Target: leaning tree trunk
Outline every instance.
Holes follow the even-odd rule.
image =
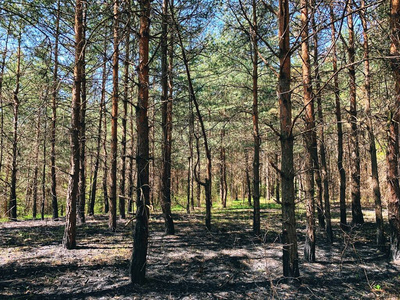
[[[118,12],[119,8],[119,0],[114,0],[114,24],[113,29],[114,33],[113,36],[114,42],[113,65],[113,73],[112,77],[113,82],[112,105],[111,139],[111,173],[110,171],[111,182],[109,204],[109,222],[108,226],[111,231],[116,231],[116,215],[117,211],[116,207],[117,191],[117,148],[118,138],[117,134],[118,126],[118,89],[119,47],[118,26],[119,28],[119,16]]]
[[[303,93],[303,98],[305,110],[305,124],[304,141],[307,152],[307,157],[305,160],[305,189],[306,211],[306,216],[307,220],[306,225],[306,237],[304,249],[304,256],[307,261],[311,262],[315,262],[315,209],[314,186],[314,168],[317,164],[315,162],[315,153],[317,149],[317,145],[315,129],[314,110],[314,103],[312,93],[311,75],[308,40],[308,7],[307,0],[301,0],[301,23],[302,27],[301,38],[301,51],[302,71]]]
[[[381,196],[379,180],[377,157],[375,141],[375,137],[372,119],[371,106],[370,108],[371,100],[371,80],[369,58],[369,42],[367,21],[365,15],[365,1],[361,0],[361,5],[360,16],[363,28],[363,34],[364,62],[365,84],[364,83],[365,93],[365,104],[366,126],[369,138],[369,148],[371,163],[372,187],[375,206],[376,226],[376,242],[378,247],[383,247],[385,243],[385,239],[384,235]]]
[[[361,206],[360,174],[360,165],[359,142],[358,134],[357,113],[356,85],[355,66],[355,47],[352,8],[353,4],[353,0],[349,0],[348,7],[348,21],[349,39],[348,43],[349,69],[350,91],[349,90],[350,98],[350,116],[351,132],[350,136],[351,150],[350,156],[351,172],[351,189],[352,211],[352,224],[363,224],[364,222]]]
[[[21,28],[18,37],[17,63],[16,70],[16,85],[15,89],[13,93],[13,125],[12,148],[11,176],[10,189],[10,215],[10,219],[16,220],[17,216],[17,197],[16,193],[17,175],[17,168],[18,146],[18,119],[20,102],[19,97],[20,86],[21,68]]]
[[[148,113],[149,91],[149,45],[150,23],[150,0],[139,0],[140,18],[139,43],[139,59],[138,78],[139,82],[138,99],[136,110],[137,140],[137,153],[136,157],[137,173],[137,197],[136,202],[137,206],[136,219],[136,224],[134,232],[134,246],[131,261],[131,266],[130,271],[132,283],[136,283],[143,284],[145,280],[149,231],[149,213],[150,197],[149,174],[149,130]]]
[[[183,63],[184,63],[188,82],[190,98],[193,102],[200,125],[201,131],[204,141],[204,148],[207,162],[206,175],[204,182],[200,182],[200,180],[197,175],[196,180],[203,186],[205,191],[206,213],[205,220],[206,228],[211,231],[211,216],[212,196],[211,192],[212,186],[212,169],[211,150],[208,144],[208,140],[204,124],[203,119],[196,96],[192,81],[190,72],[189,63],[184,46],[180,30],[176,21],[172,7],[171,8],[171,14],[173,22],[177,31],[178,38],[182,53]]]
[[[337,151],[338,155],[337,160],[337,165],[339,173],[340,179],[340,225],[342,229],[346,229],[347,225],[346,212],[346,176],[345,169],[343,165],[343,129],[341,113],[340,93],[339,86],[339,82],[337,62],[336,39],[336,34],[335,21],[333,2],[331,2],[330,7],[331,34],[332,50],[332,55],[333,73],[335,101],[335,109],[337,128]]]
[[[281,166],[282,206],[282,232],[283,254],[283,275],[286,277],[300,277],[298,262],[299,262],[296,232],[295,209],[293,158],[293,151],[292,114],[291,91],[290,85],[291,79],[291,64],[290,59],[291,57],[289,33],[289,0],[279,0],[278,22],[279,24],[279,57],[280,65],[278,81],[278,91],[280,114],[280,125],[281,131],[280,136],[282,161]]]
[[[168,52],[168,0],[164,0],[162,8],[162,24],[161,47],[161,81],[162,93],[161,97],[162,107],[162,129],[163,133],[162,158],[161,199],[161,203],[165,224],[165,233],[171,235],[175,233],[173,220],[171,212],[171,167],[172,133],[172,98],[169,97],[169,88],[172,89],[172,79],[172,74],[168,67],[168,58],[167,60]],[[172,66],[172,61],[170,61],[170,66]],[[173,59],[170,55],[169,60]],[[190,187],[190,182],[187,183]],[[188,203],[188,209],[189,207],[189,201]]]
[[[395,82],[395,102],[391,105],[389,113],[388,145],[387,154],[387,166],[388,164],[387,176],[389,192],[388,199],[388,217],[390,228],[390,257],[392,260],[396,260],[400,258],[400,191],[398,166],[399,148],[399,133],[400,111],[400,61],[399,57],[400,53],[400,0],[391,0],[390,23],[391,33],[390,62],[393,70]]]
[[[82,77],[83,58],[81,54],[83,50],[83,0],[76,0],[75,11],[75,54],[74,77],[74,84],[72,94],[71,134],[70,137],[71,152],[70,169],[70,175],[67,194],[66,223],[63,240],[63,246],[67,249],[72,249],[76,247],[76,201],[78,194],[79,170],[79,159],[80,155],[79,148],[80,114],[80,101]]]

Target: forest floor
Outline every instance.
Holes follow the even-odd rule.
[[[56,221],[46,220],[0,223],[0,299],[375,299],[400,299],[400,263],[389,262],[385,254],[378,251],[374,245],[375,229],[371,219],[364,225],[345,234],[338,229],[335,222],[335,242],[329,247],[321,231],[317,233],[316,263],[308,263],[304,261],[302,253],[304,242],[304,219],[300,215],[298,235],[301,278],[287,282],[282,276],[280,230],[280,209],[262,209],[262,226],[264,234],[262,239],[255,238],[251,230],[252,211],[248,209],[227,209],[215,211],[213,215],[213,227],[210,232],[205,229],[203,215],[197,212],[188,215],[182,212],[174,215],[177,234],[173,236],[163,235],[163,221],[160,214],[154,213],[151,218],[147,273],[147,282],[144,286],[131,285],[129,275],[129,261],[132,249],[132,228],[125,221],[118,221],[118,232],[112,233],[107,228],[107,218],[103,216],[90,217],[85,224],[78,227],[77,250],[64,250],[61,245],[65,220]]]

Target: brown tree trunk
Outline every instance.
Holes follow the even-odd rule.
[[[72,249],[76,247],[76,201],[78,194],[79,170],[79,158],[80,154],[79,149],[80,113],[80,101],[82,77],[83,57],[82,58],[83,44],[83,9],[84,9],[82,0],[76,0],[75,9],[75,54],[74,77],[74,84],[72,94],[71,134],[70,139],[71,150],[70,175],[67,194],[66,223],[63,240],[63,246],[67,249]]]
[[[364,222],[361,206],[360,179],[360,165],[359,142],[358,135],[357,112],[356,86],[355,67],[354,63],[355,61],[355,47],[352,9],[353,5],[353,0],[349,0],[347,8],[348,10],[348,24],[349,36],[348,47],[349,65],[350,95],[350,116],[351,132],[350,136],[351,150],[350,156],[351,170],[351,189],[352,211],[352,224],[363,224]]]
[[[253,126],[254,152],[253,161],[253,203],[254,207],[253,212],[253,231],[255,235],[260,235],[260,166],[260,148],[261,140],[259,132],[258,107],[258,54],[257,21],[257,11],[256,0],[252,0],[253,22],[252,27],[252,31],[251,35],[253,52],[252,55],[253,72],[252,70],[253,96],[252,116]]]
[[[119,48],[119,12],[118,14],[119,6],[119,0],[114,0],[113,9],[114,17],[113,34],[114,42],[113,65],[113,76],[112,111],[111,134],[111,170],[110,174],[111,182],[109,204],[109,222],[108,226],[111,231],[116,231],[116,217],[117,211],[116,207],[117,195],[117,148],[118,138],[117,134],[118,124],[118,88]]]
[[[221,129],[221,137],[220,148],[221,146],[220,153],[220,195],[221,203],[223,208],[226,208],[227,194],[227,190],[226,169],[226,152],[224,142],[225,133],[225,129]]]
[[[86,15],[87,5],[86,1],[84,5],[83,16],[83,21],[82,34],[83,42],[84,46],[81,54],[83,62],[81,69],[81,73],[82,81],[81,85],[80,110],[80,130],[79,135],[80,151],[79,174],[78,197],[78,217],[81,224],[85,223],[85,215],[86,193],[86,127],[86,110],[87,102],[86,79],[85,63],[86,47]]]
[[[130,67],[129,69],[130,57],[130,38],[131,32],[130,25],[131,27],[130,17],[131,13],[130,12],[130,0],[126,1],[126,7],[128,11],[128,21],[126,25],[125,53],[124,70],[124,76],[123,107],[122,125],[121,150],[121,168],[119,192],[119,210],[121,218],[124,219],[126,218],[125,210],[126,180],[126,175],[127,137],[127,125],[129,93],[129,75]]]
[[[376,226],[376,242],[378,247],[384,247],[385,241],[383,226],[383,220],[381,198],[378,169],[377,157],[375,141],[375,137],[372,119],[371,106],[370,108],[371,100],[371,80],[369,60],[369,42],[367,21],[365,15],[365,1],[361,0],[361,5],[360,16],[363,28],[363,34],[364,62],[365,84],[364,83],[365,93],[365,104],[366,126],[369,138],[369,148],[371,163],[372,189],[375,206]]]
[[[317,106],[319,125],[319,151],[321,163],[319,168],[321,176],[321,181],[323,186],[323,190],[319,194],[323,197],[323,201],[325,208],[324,214],[326,222],[326,228],[327,238],[328,242],[332,242],[333,238],[333,234],[331,220],[330,202],[329,195],[329,184],[328,171],[326,159],[325,138],[325,133],[324,135],[325,128],[322,105],[321,88],[321,80],[319,70],[319,65],[318,61],[319,55],[318,46],[318,37],[317,26],[315,20],[315,13],[316,11],[315,0],[312,0],[312,8],[311,19],[313,31],[314,41],[314,69],[315,85],[317,92],[315,96],[317,102]],[[319,215],[320,221],[321,225],[321,219]]]
[[[282,158],[281,167],[282,203],[282,232],[283,254],[283,273],[285,277],[300,277],[298,262],[298,252],[296,232],[295,209],[293,158],[292,108],[290,83],[291,65],[290,59],[291,55],[289,37],[289,0],[279,0],[278,22],[279,24],[279,57],[280,65],[278,83],[278,92],[280,112],[280,123],[281,133],[280,137]]]
[[[337,124],[337,137],[338,141],[337,148],[338,155],[337,160],[337,165],[339,173],[340,179],[340,218],[340,225],[342,229],[346,229],[347,225],[346,210],[346,176],[345,169],[343,165],[343,129],[341,113],[339,82],[337,62],[336,41],[336,34],[335,21],[333,2],[331,2],[330,7],[331,32],[332,50],[332,58],[334,78],[335,107],[335,111]]]
[[[16,220],[17,216],[17,197],[16,193],[17,175],[17,169],[18,147],[18,119],[20,102],[19,97],[20,86],[21,70],[21,28],[18,37],[17,63],[16,70],[16,86],[13,92],[13,125],[12,148],[11,176],[10,189],[10,202],[9,209],[10,213],[9,216],[11,220]]]
[[[136,224],[134,232],[134,246],[132,255],[130,272],[132,283],[144,284],[145,278],[149,230],[149,207],[150,203],[149,168],[149,135],[148,112],[149,90],[149,46],[150,24],[150,0],[139,0],[140,18],[139,43],[139,60],[138,77],[139,81],[138,100],[136,109],[137,141],[137,153],[136,157],[137,171],[137,197],[136,202],[137,206],[136,219]]]
[[[302,72],[303,94],[303,98],[305,109],[305,131],[303,135],[305,145],[307,152],[307,157],[305,160],[305,188],[306,216],[307,220],[306,225],[306,237],[304,249],[304,256],[307,261],[311,262],[315,262],[315,209],[314,186],[314,177],[315,157],[317,146],[315,130],[314,109],[314,104],[312,92],[310,63],[308,41],[308,5],[307,0],[301,0],[301,24],[302,28],[301,37],[301,50]]]
[[[246,188],[247,192],[248,204],[250,206],[252,206],[252,200],[251,185],[250,174],[248,158],[248,153],[246,149],[245,150],[245,159],[246,167],[245,171],[246,175]]]
[[[33,179],[32,188],[32,211],[33,219],[36,219],[37,215],[38,194],[38,182],[39,162],[39,157],[40,139],[41,129],[40,131],[41,121],[41,113],[40,108],[38,113],[37,130],[36,140],[35,155],[35,163]]]
[[[94,167],[92,184],[90,197],[89,204],[88,214],[92,216],[94,213],[94,208],[96,199],[97,185],[98,172],[100,163],[101,139],[103,116],[105,113],[105,107],[106,89],[107,61],[107,39],[104,39],[103,67],[102,70],[102,84],[100,104],[99,115],[98,131],[97,138],[96,155]],[[106,127],[104,130],[106,131]]]
[[[51,155],[51,183],[52,205],[52,212],[53,210],[52,218],[56,221],[58,218],[58,209],[57,192],[56,169],[56,153],[55,149],[56,139],[56,130],[57,108],[58,86],[59,85],[58,74],[58,51],[59,45],[60,23],[60,10],[61,0],[57,0],[57,5],[56,28],[55,36],[54,55],[54,68],[53,79],[52,102],[52,114],[51,137]]]
[[[387,176],[389,192],[388,199],[388,217],[390,228],[390,257],[392,260],[396,260],[400,258],[400,191],[398,166],[399,150],[399,133],[400,111],[400,61],[399,57],[400,53],[400,0],[391,0],[390,23],[391,34],[390,61],[391,63],[395,81],[395,101],[390,108],[389,115],[388,143],[387,156],[387,163],[388,167]]]
[[[48,91],[46,91],[46,93],[44,97],[44,129],[43,150],[43,157],[42,178],[42,191],[41,212],[41,220],[44,220],[45,212],[45,206],[47,193],[46,186],[46,176],[47,178],[46,170],[47,146],[47,142],[46,138],[47,134],[47,101]]]
[[[175,233],[173,220],[171,212],[171,161],[172,139],[172,108],[173,104],[172,93],[168,93],[170,88],[172,91],[172,58],[170,54],[168,63],[168,0],[164,0],[162,8],[162,24],[161,47],[161,81],[162,93],[161,97],[162,107],[162,129],[163,133],[162,158],[161,199],[161,203],[165,224],[165,233],[171,235]],[[188,187],[190,186],[190,159],[189,162]],[[190,197],[188,197],[187,209],[189,209],[189,201]],[[170,47],[173,47],[172,42]]]

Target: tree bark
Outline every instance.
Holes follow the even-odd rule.
[[[343,230],[347,228],[346,207],[346,174],[345,169],[343,165],[343,129],[341,111],[341,109],[339,83],[338,71],[337,62],[336,39],[335,17],[334,12],[333,2],[331,2],[330,7],[331,32],[332,50],[332,59],[334,78],[335,109],[337,128],[337,151],[338,155],[337,160],[337,165],[339,173],[340,179],[340,201],[340,226]]]
[[[325,137],[325,126],[323,114],[322,103],[320,78],[318,58],[319,58],[318,43],[318,35],[317,26],[315,20],[315,13],[316,11],[315,0],[312,0],[312,6],[311,19],[313,31],[314,41],[314,67],[315,87],[318,92],[314,95],[317,101],[317,106],[319,126],[319,147],[320,161],[321,161],[319,170],[321,175],[321,181],[323,186],[323,190],[319,193],[323,197],[323,201],[325,208],[324,214],[326,222],[326,227],[327,239],[329,243],[333,241],[333,234],[331,220],[330,202],[329,195],[329,186],[328,169],[326,160]],[[320,221],[321,225],[321,219],[319,215]]]
[[[168,60],[168,0],[164,0],[162,7],[162,24],[161,47],[161,82],[162,92],[161,96],[162,108],[162,127],[163,135],[162,154],[161,203],[165,224],[164,222],[165,233],[171,235],[175,234],[174,225],[171,210],[171,164],[172,142],[172,108],[173,104],[172,93],[168,93],[170,88],[172,91],[172,55],[169,56],[169,63]],[[189,175],[188,186],[190,186],[190,170]],[[187,208],[189,208],[189,196],[188,198]],[[190,160],[189,162],[189,171],[190,169]],[[173,47],[172,42],[170,47]]]
[[[99,115],[98,131],[97,136],[96,155],[94,167],[92,184],[89,205],[88,214],[92,216],[94,213],[94,208],[96,199],[97,185],[98,172],[100,163],[101,140],[103,117],[105,114],[105,103],[106,93],[107,59],[107,41],[108,40],[104,39],[103,59],[102,78],[102,84],[100,104]],[[104,130],[106,131],[106,127]]]
[[[400,259],[400,191],[398,166],[399,150],[399,133],[400,111],[400,61],[399,57],[400,53],[400,0],[391,0],[390,23],[391,34],[390,61],[392,68],[395,81],[395,101],[390,108],[388,123],[388,137],[387,160],[387,164],[388,168],[387,173],[388,186],[389,190],[388,201],[388,217],[390,228],[390,259],[395,260]]]
[[[131,15],[130,6],[130,1],[128,0],[126,4],[128,12],[128,21],[126,25],[125,51],[124,72],[124,76],[123,107],[122,126],[121,148],[121,168],[119,192],[119,210],[121,218],[124,219],[126,218],[125,210],[126,180],[126,175],[127,137],[127,125],[129,93],[129,77],[130,49],[130,38],[131,30],[130,13]]]
[[[305,145],[307,152],[307,157],[305,161],[305,188],[306,216],[307,220],[306,225],[306,237],[304,249],[304,256],[307,261],[311,262],[315,262],[315,214],[314,181],[314,167],[316,172],[318,172],[317,165],[315,160],[317,145],[315,130],[314,109],[314,102],[312,93],[311,74],[308,40],[308,24],[309,20],[307,0],[301,0],[301,25],[302,29],[301,36],[301,50],[302,72],[303,94],[303,98],[305,109],[305,131],[303,135]]]
[[[145,274],[146,270],[149,229],[149,207],[150,203],[149,168],[149,136],[148,113],[149,89],[149,46],[150,24],[150,8],[151,10],[150,0],[139,0],[140,18],[139,43],[139,62],[138,74],[139,80],[138,101],[136,109],[137,141],[137,154],[136,158],[137,172],[137,197],[136,202],[137,206],[136,219],[136,224],[134,232],[134,245],[131,262],[131,279],[132,283],[144,284],[145,280]]]
[[[83,47],[81,56],[82,56],[83,63],[80,70],[82,79],[81,87],[80,108],[80,129],[79,136],[80,150],[79,175],[78,198],[78,214],[79,220],[81,224],[85,223],[85,215],[86,193],[86,110],[87,102],[86,79],[85,63],[86,49],[86,16],[87,4],[85,1],[83,12],[83,20],[82,35],[84,47]]]
[[[17,220],[17,197],[16,193],[17,175],[17,169],[18,147],[18,121],[20,101],[19,98],[20,85],[21,71],[21,33],[22,29],[20,29],[18,37],[17,61],[16,72],[16,83],[15,89],[13,92],[13,125],[12,148],[11,176],[10,189],[10,203],[9,207],[10,214],[9,216],[11,220]]]
[[[354,63],[355,61],[355,47],[353,21],[353,0],[349,0],[347,7],[348,11],[348,27],[349,33],[348,50],[347,48],[349,59],[349,71],[350,89],[349,93],[350,97],[350,121],[351,127],[350,142],[352,146],[350,150],[351,178],[351,189],[352,211],[352,224],[363,224],[364,222],[361,206],[360,174],[360,165],[359,142],[358,135],[357,112],[356,86],[355,67]]]
[[[282,206],[282,231],[283,253],[283,273],[285,277],[300,277],[298,262],[298,252],[296,232],[295,211],[293,156],[292,112],[291,93],[290,83],[291,81],[291,64],[290,60],[291,56],[289,34],[289,0],[279,0],[278,22],[279,26],[279,57],[280,65],[278,81],[278,92],[280,112],[280,125],[281,131],[280,135],[282,162],[281,165]]]
[[[76,0],[75,9],[75,54],[74,77],[74,84],[72,94],[71,134],[70,134],[71,156],[69,181],[67,195],[66,219],[66,223],[63,240],[63,246],[67,249],[72,249],[76,247],[76,201],[78,194],[79,170],[79,148],[80,114],[80,101],[82,77],[81,69],[84,63],[82,55],[83,47],[83,4],[82,0]]]
[[[253,168],[253,203],[254,207],[253,212],[253,230],[254,234],[258,236],[261,233],[260,228],[260,148],[261,140],[259,132],[258,103],[258,58],[257,17],[257,11],[256,0],[252,0],[253,21],[251,37],[253,50],[252,57],[253,70],[252,71],[252,80],[253,88],[252,86],[253,100],[252,110],[253,132],[254,145]]]
[[[54,66],[53,79],[52,102],[52,114],[51,137],[51,155],[51,184],[52,204],[52,208],[53,212],[52,216],[54,220],[58,220],[58,207],[57,192],[56,169],[56,152],[55,148],[56,140],[56,131],[57,109],[58,85],[59,85],[58,74],[58,57],[59,45],[60,23],[60,10],[61,0],[57,0],[57,5],[56,28],[55,36],[54,55]]]
[[[113,9],[114,18],[113,33],[114,48],[113,59],[113,76],[112,74],[113,82],[112,105],[111,139],[111,170],[110,174],[111,182],[109,204],[109,228],[112,232],[116,230],[116,217],[117,211],[116,207],[117,195],[117,150],[118,138],[117,134],[118,126],[118,87],[119,51],[119,12],[118,14],[119,6],[119,0],[114,0]]]
[[[39,163],[39,157],[40,139],[41,129],[40,131],[41,121],[41,113],[40,108],[38,113],[37,130],[36,140],[35,155],[35,163],[33,179],[32,188],[32,213],[33,219],[36,219],[37,215],[38,194],[38,183]]]
[[[365,1],[361,0],[361,5],[360,16],[363,28],[363,34],[364,62],[365,84],[364,82],[365,94],[365,107],[364,109],[366,117],[366,126],[369,138],[369,148],[371,163],[372,189],[375,206],[376,226],[376,242],[378,247],[384,247],[385,241],[383,225],[383,220],[381,198],[378,169],[377,156],[376,150],[374,129],[372,119],[371,106],[371,78],[369,60],[369,42],[367,21],[365,15]]]

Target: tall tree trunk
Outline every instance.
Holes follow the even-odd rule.
[[[161,203],[165,224],[165,233],[171,235],[175,233],[173,220],[171,212],[171,161],[172,139],[172,98],[168,92],[172,87],[172,56],[169,57],[169,66],[168,62],[168,0],[164,0],[162,8],[162,24],[161,47],[161,82],[162,92],[161,96],[162,108],[162,129],[163,133],[162,156],[162,177],[161,181],[162,185],[161,192]],[[187,185],[191,185],[189,181]],[[187,206],[189,207],[189,200]]]
[[[110,175],[111,179],[110,195],[109,204],[109,227],[112,231],[116,231],[116,218],[117,180],[117,148],[118,138],[117,134],[118,124],[118,88],[119,48],[119,12],[118,14],[119,6],[119,0],[114,0],[114,6],[113,11],[114,15],[113,36],[114,42],[113,65],[113,77],[112,110],[111,137],[111,171]]]
[[[350,121],[351,127],[350,142],[352,146],[350,150],[351,176],[351,189],[352,211],[352,224],[363,224],[364,222],[361,206],[360,179],[360,165],[359,142],[358,135],[357,112],[356,86],[355,67],[354,63],[355,61],[355,47],[353,21],[353,0],[349,0],[347,7],[348,11],[348,24],[349,36],[348,47],[349,65],[350,95]]]
[[[83,16],[83,21],[82,34],[83,42],[84,46],[81,54],[83,62],[81,70],[81,75],[82,79],[81,90],[80,127],[79,137],[80,149],[79,176],[78,195],[78,215],[80,223],[85,223],[85,215],[86,193],[86,110],[87,102],[86,79],[85,63],[86,49],[86,17],[87,5],[86,1],[84,5]]]
[[[81,92],[82,74],[81,70],[83,66],[83,60],[82,53],[84,45],[83,42],[83,9],[84,9],[82,0],[76,0],[75,9],[75,54],[74,77],[74,84],[72,94],[71,134],[70,137],[71,152],[70,171],[70,175],[67,194],[66,223],[63,240],[63,246],[67,249],[72,249],[76,247],[76,201],[78,194],[79,170],[79,166],[80,150],[79,146],[80,118],[80,98]]]
[[[130,128],[131,142],[130,149],[131,149],[129,162],[130,160],[128,179],[129,186],[128,193],[128,200],[129,198],[128,207],[128,212],[133,213],[133,207],[134,181],[134,131],[133,120],[134,120],[133,116],[133,112],[134,108],[132,104],[131,106],[130,115]]]
[[[43,149],[43,157],[42,178],[42,192],[41,213],[41,220],[44,220],[45,212],[45,206],[47,193],[46,190],[46,181],[47,173],[46,175],[47,154],[47,142],[46,138],[47,134],[47,102],[48,92],[47,90],[44,99],[44,128]]]
[[[130,25],[131,27],[130,16],[130,0],[126,1],[126,8],[128,11],[128,21],[126,25],[125,51],[124,72],[124,76],[123,107],[122,126],[121,149],[121,168],[119,192],[119,210],[121,218],[124,219],[126,218],[125,210],[126,186],[126,174],[127,140],[127,125],[129,93],[129,75],[130,67],[129,69],[130,57],[130,36],[131,32]]]
[[[371,106],[370,108],[371,100],[371,80],[369,60],[369,42],[367,21],[365,15],[365,1],[361,0],[361,5],[360,16],[363,28],[363,34],[364,62],[365,84],[364,83],[365,93],[365,104],[366,126],[369,138],[369,148],[371,163],[372,189],[375,206],[376,226],[376,242],[378,247],[383,247],[385,243],[383,224],[383,220],[381,198],[378,169],[377,157],[375,141],[375,137],[372,119]]]
[[[131,279],[132,283],[144,284],[145,278],[149,230],[149,207],[150,203],[149,168],[149,135],[148,112],[149,90],[149,46],[150,24],[150,8],[151,10],[150,0],[139,0],[140,19],[139,42],[139,59],[138,78],[139,82],[138,99],[136,110],[137,140],[137,153],[136,157],[137,173],[137,197],[136,202],[137,206],[136,219],[136,224],[134,232],[134,245],[131,262]]]
[[[290,83],[291,79],[291,64],[290,60],[291,56],[289,33],[289,0],[279,0],[278,22],[279,24],[279,59],[280,63],[278,88],[278,92],[280,112],[280,123],[281,133],[280,137],[282,158],[281,167],[282,205],[282,231],[283,253],[283,273],[285,277],[300,277],[298,262],[298,252],[296,232],[295,209],[293,158],[292,108]]]
[[[57,192],[56,169],[56,153],[55,149],[56,139],[56,130],[57,108],[58,86],[59,82],[58,77],[58,57],[59,45],[60,23],[60,10],[61,0],[57,0],[57,5],[56,28],[55,36],[54,55],[54,66],[53,79],[52,102],[52,114],[51,137],[51,183],[52,205],[52,218],[56,221],[58,218],[58,209]]]
[[[253,18],[252,31],[251,35],[253,52],[252,55],[252,62],[253,66],[252,77],[253,88],[252,86],[253,98],[252,112],[253,130],[254,147],[253,166],[253,202],[254,206],[253,213],[253,231],[255,235],[260,235],[260,148],[261,140],[259,132],[258,107],[258,58],[257,17],[257,11],[256,0],[252,0],[252,6]]]
[[[315,160],[317,145],[315,130],[314,109],[314,102],[312,93],[311,74],[308,40],[308,24],[309,20],[307,0],[301,0],[301,25],[302,29],[301,36],[301,50],[302,72],[303,94],[303,98],[305,109],[305,131],[303,135],[305,145],[307,152],[307,157],[305,161],[305,189],[306,211],[307,222],[306,223],[306,237],[304,249],[304,256],[307,261],[311,262],[315,262],[315,209],[314,186],[314,168],[316,165]],[[317,173],[319,171],[315,168]]]
[[[246,175],[246,186],[248,201],[248,205],[251,206],[252,206],[252,201],[251,184],[250,175],[249,164],[248,160],[249,160],[248,156],[248,152],[245,148],[245,159],[246,167],[245,171]]]
[[[3,105],[4,107],[3,94],[3,81],[4,77],[6,60],[7,56],[9,39],[11,30],[11,17],[10,19],[7,28],[7,32],[4,44],[4,48],[2,56],[0,72],[0,109],[1,107],[0,116],[0,173],[1,173],[3,165],[4,147],[4,112]]]
[[[226,151],[224,143],[225,131],[224,127],[221,131],[220,154],[220,193],[221,203],[223,208],[226,208],[227,194],[227,190],[226,169]]]
[[[107,65],[107,39],[104,39],[103,57],[102,80],[102,84],[100,104],[99,115],[98,131],[97,138],[96,155],[94,167],[92,184],[90,197],[88,215],[94,215],[94,208],[96,199],[97,185],[98,172],[100,163],[101,139],[102,129],[103,116],[105,115],[105,109],[106,87]],[[104,130],[106,131],[106,127]]]
[[[38,194],[38,182],[39,162],[39,157],[40,139],[41,129],[40,131],[41,121],[41,110],[40,108],[38,113],[37,130],[36,140],[35,155],[35,163],[33,179],[32,188],[32,211],[33,219],[36,219],[37,215]]]
[[[334,78],[335,109],[336,118],[337,124],[337,151],[338,155],[337,160],[337,165],[339,173],[340,179],[340,221],[340,225],[342,229],[346,229],[347,225],[346,210],[346,176],[345,169],[343,165],[343,129],[341,113],[339,82],[337,62],[336,39],[335,17],[334,12],[333,2],[331,2],[330,7],[331,32],[332,50],[332,59]]]
[[[399,133],[400,111],[400,61],[399,57],[400,53],[400,0],[391,0],[390,22],[391,36],[390,59],[395,81],[395,101],[391,107],[389,112],[388,133],[387,166],[388,164],[387,176],[389,192],[388,199],[388,217],[390,228],[390,257],[392,260],[396,260],[400,258],[400,191],[398,166],[399,150]]]
[[[317,106],[319,126],[319,152],[321,161],[319,170],[321,175],[321,181],[323,186],[323,190],[319,192],[322,197],[323,195],[323,202],[325,207],[325,211],[324,215],[326,220],[326,228],[327,238],[328,242],[332,242],[333,238],[333,234],[331,220],[331,215],[329,193],[329,184],[328,171],[326,159],[325,138],[325,125],[324,121],[322,105],[321,88],[321,80],[319,70],[319,65],[318,60],[319,56],[318,43],[318,32],[316,23],[315,18],[316,9],[315,0],[312,0],[312,6],[311,19],[314,39],[314,69],[315,85],[317,92],[315,95],[317,102]],[[320,223],[321,225],[321,219],[319,215]]]
[[[16,220],[17,216],[17,197],[16,193],[17,175],[17,168],[18,146],[18,119],[20,102],[19,97],[20,86],[21,70],[21,33],[22,29],[20,29],[18,37],[17,61],[16,72],[16,84],[15,89],[13,92],[13,125],[12,148],[12,156],[11,171],[10,194],[10,216],[9,214],[11,220]]]

